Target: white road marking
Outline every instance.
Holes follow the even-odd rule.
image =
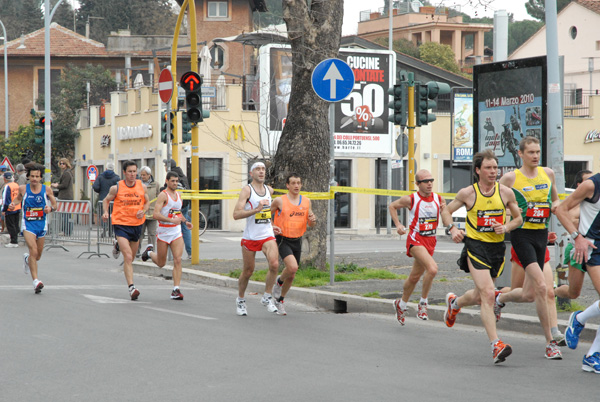
[[[94,302],[102,304],[120,304],[131,303],[131,300],[125,299],[119,299],[101,296],[93,295],[83,294],[83,296]],[[149,303],[147,302],[141,302],[137,301],[134,303],[138,304],[145,303]]]
[[[206,320],[216,320],[216,318],[201,316],[187,313],[170,310],[161,308],[146,306],[142,306],[140,307],[144,308],[161,312],[169,313],[188,317],[201,319]]]

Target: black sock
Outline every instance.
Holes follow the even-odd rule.
[[[129,285],[129,287],[130,289],[134,287],[134,284],[133,283]]]
[[[283,302],[284,298],[283,296],[280,296],[277,301],[279,302]]]
[[[277,279],[277,283],[281,286],[282,286],[284,282],[282,281],[280,277],[278,278]]]

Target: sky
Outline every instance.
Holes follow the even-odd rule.
[[[460,8],[461,11],[475,18],[486,17],[493,17],[495,11],[500,10],[505,10],[509,13],[513,13],[516,21],[527,19],[532,19],[527,12],[525,8],[526,0],[429,0],[433,4],[440,4],[445,7]],[[361,11],[376,11],[384,7],[384,3],[390,0],[370,0],[365,2],[364,0],[344,0],[344,20],[342,30],[342,35],[349,35],[356,34],[357,30],[357,26]]]

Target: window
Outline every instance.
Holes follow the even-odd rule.
[[[199,158],[199,190],[222,189],[222,159],[218,158]],[[221,209],[222,204],[221,200],[200,200],[199,205],[200,209],[207,219],[207,229],[222,229],[222,224]],[[187,166],[188,176],[191,180],[191,159],[187,158]]]
[[[59,96],[60,92],[59,82],[61,77],[61,69],[51,69],[51,96]],[[37,99],[40,101],[43,101],[45,92],[45,70],[41,68],[37,72],[37,81],[38,85],[37,92]],[[43,110],[45,105],[41,102],[37,106],[38,110]]]
[[[576,39],[577,35],[578,32],[576,27],[575,26],[571,26],[570,30],[569,28],[569,33],[571,37],[573,40]]]
[[[443,174],[444,180],[443,191],[446,193],[457,193],[459,190],[472,184],[471,165],[463,163],[459,164],[456,163],[452,165],[452,172],[450,172],[450,161],[444,159],[443,166]],[[452,187],[450,182],[452,178]]]
[[[224,52],[223,48],[217,45],[215,45],[211,47],[210,52],[212,58],[211,63],[211,67],[215,69],[219,69],[223,67],[224,61]]]
[[[387,196],[376,196],[375,211],[375,228],[386,228],[387,226],[388,205],[387,200]],[[387,159],[378,158],[376,161],[376,188],[383,189],[387,189]],[[400,190],[402,182],[402,171],[406,169],[394,168],[392,164],[392,190]],[[402,215],[401,222],[403,217],[403,211],[400,211],[401,217]],[[396,197],[392,197],[393,201]],[[392,221],[392,229],[394,225]]]
[[[351,202],[351,198],[349,193],[336,193],[334,202],[335,218],[334,224],[335,228],[350,228]],[[338,186],[350,186],[351,184],[350,177],[351,179],[351,160],[335,160],[335,180]]]
[[[207,1],[207,17],[212,18],[228,18],[228,1]]]
[[[575,178],[578,171],[588,169],[588,161],[570,161],[564,160],[565,187],[570,188],[575,188]]]

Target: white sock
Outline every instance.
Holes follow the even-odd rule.
[[[421,296],[420,300],[420,304],[426,304],[428,303],[428,299],[426,298],[422,298]]]
[[[178,290],[179,288],[179,286],[174,286],[174,290]]]
[[[586,356],[589,356],[597,352],[600,352],[600,326],[599,329],[597,331],[596,336]]]
[[[582,312],[577,315],[576,317],[577,321],[581,323],[581,324],[585,324],[589,319],[595,317],[600,316],[600,300],[596,301]]]
[[[39,282],[40,282],[39,279],[35,279],[33,282],[33,286],[36,287]]]
[[[402,310],[406,310],[407,308],[407,304],[404,300],[400,299],[400,304],[399,302],[400,307]]]
[[[237,297],[236,300],[237,302],[244,301],[246,300],[243,298]]]
[[[267,293],[265,292],[263,296],[265,298],[270,298],[273,296],[269,293]]]

